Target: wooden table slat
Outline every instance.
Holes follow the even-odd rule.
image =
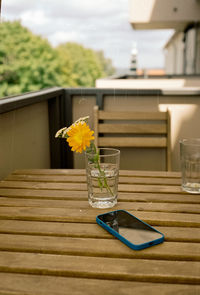
[[[49,190],[53,189],[59,190],[82,191],[86,191],[87,189],[87,184],[85,183],[79,183],[77,186],[77,183],[66,183],[60,182],[62,183],[42,182],[32,182],[20,181],[22,182],[16,181],[2,181],[0,184],[0,188],[20,188],[35,189],[33,190],[40,189],[49,189]],[[119,192],[159,192],[163,193],[167,192],[174,193],[183,193],[181,188],[180,185],[156,185],[133,184],[119,184],[118,189]]]
[[[73,295],[79,295],[84,293],[88,295],[92,295],[97,294],[97,289],[99,294],[113,295],[122,294],[132,295],[134,289],[134,294],[139,294],[160,295],[162,289],[162,295],[176,294],[180,294],[195,295],[200,293],[200,286],[196,285],[172,284],[151,283],[143,282],[112,280],[100,279],[102,280],[94,279],[78,278],[68,277],[48,276],[32,275],[12,273],[0,273],[0,283],[1,281],[0,295],[10,295],[12,285],[12,294],[19,295],[25,294],[34,295],[64,295],[69,294],[67,290],[73,290]]]
[[[85,175],[86,173],[85,169],[19,169],[21,170],[16,170],[11,174],[18,174],[35,175],[39,174],[40,175]],[[170,171],[143,171],[125,170],[120,170],[120,175],[129,176],[133,176],[152,177],[162,177],[167,178],[169,177],[180,178],[180,172]]]
[[[120,208],[125,210],[146,211],[162,212],[185,213],[196,213],[196,214],[200,213],[200,204],[179,204],[178,207],[176,203],[170,203],[142,202],[120,202]],[[71,208],[77,208],[77,201],[71,200],[57,200],[57,203],[53,200],[30,199],[27,199],[26,202],[21,198],[8,198],[0,197],[0,206],[11,207],[33,207],[66,208],[70,209]],[[83,200],[85,201],[79,200],[79,209],[88,209],[89,205],[87,200]]]
[[[0,207],[0,219],[8,219],[29,220],[48,221],[71,222],[79,222],[94,223],[97,215],[104,212],[106,212],[109,210],[87,209],[79,209],[77,212],[77,209],[59,208],[46,208],[24,207]],[[129,210],[132,214],[148,223],[155,225],[185,226],[194,227],[200,227],[200,221],[199,214],[174,213],[156,212],[149,212],[137,211]],[[119,203],[116,207],[116,210],[120,208]]]
[[[44,182],[63,183],[85,183],[86,181],[86,175],[39,175],[35,174],[31,175],[23,174],[13,174],[8,176],[5,180],[8,181],[16,181],[37,182]],[[135,177],[127,176],[119,176],[119,182],[125,184],[154,184],[167,185],[165,184],[174,185],[179,185],[180,187],[181,181],[179,178],[173,178],[173,177],[165,179],[165,183],[163,183],[163,177],[156,177],[152,178],[142,177],[133,176]]]
[[[77,200],[75,201],[83,200],[87,200],[87,191],[77,191],[57,190],[39,189],[7,188],[0,188],[0,196],[5,197],[10,197],[15,198],[19,197],[23,199],[24,198],[28,199],[29,198],[47,199],[62,200]],[[167,202],[174,203],[197,204],[200,204],[200,199],[199,195],[193,195],[186,193],[172,194],[155,192],[157,193],[145,192],[119,192],[118,196],[118,200],[120,201],[133,202],[137,201],[144,202],[158,202],[163,203]]]
[[[0,233],[18,234],[39,235],[58,236],[71,237],[94,238],[98,238],[102,239],[108,238],[112,240],[113,236],[96,224],[75,223],[49,222],[26,221],[16,220],[1,220],[0,225]],[[159,226],[155,226],[155,228],[164,234],[166,241],[179,241],[192,243],[200,242],[200,228],[179,227]]]
[[[108,258],[100,257],[93,257],[66,255],[47,254],[11,252],[0,252],[0,272],[9,272],[26,273],[48,275],[68,276],[77,277],[83,277],[105,279],[105,277],[109,279],[130,280],[134,280],[151,282],[174,283],[200,284],[200,262],[195,261],[171,261],[159,260],[137,259]]]
[[[140,294],[158,295],[179,294],[195,295],[200,293],[200,195],[189,194],[181,190],[181,172],[149,171],[132,171],[120,170],[118,203],[113,209],[94,209],[89,206],[87,196],[86,174],[84,169],[23,169],[15,171],[4,180],[0,182],[0,295],[48,295],[54,295],[71,294],[80,295],[100,294],[104,293],[109,295]],[[132,250],[100,227],[96,222],[96,215],[116,209],[125,209],[137,217],[154,226],[165,235],[164,243],[139,251]]]
[[[116,258],[142,258],[152,260],[152,259],[167,260],[173,260],[200,261],[200,243],[188,243],[166,242],[161,245],[146,249],[142,251],[134,251],[122,243],[115,239],[102,239],[61,237],[39,236],[4,234],[0,234],[0,251],[30,252],[35,253],[43,253],[65,255],[92,256],[99,257],[97,256]],[[191,247],[194,250],[191,252]]]

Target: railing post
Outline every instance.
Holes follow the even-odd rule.
[[[71,152],[69,147],[65,140],[66,139],[61,139],[55,138],[55,134],[60,128],[71,125],[72,121],[72,107],[71,96],[67,94],[64,88],[62,94],[54,98],[49,99],[48,103],[49,115],[49,127],[50,149],[50,158],[51,168],[73,168],[73,153]]]
[[[61,123],[62,127],[61,128],[66,126],[67,127],[71,125],[72,123],[72,95],[67,91],[69,90],[65,89],[64,88],[63,95],[60,100],[60,109]],[[73,153],[70,148],[65,139],[61,141],[61,151],[62,165],[61,163],[62,168],[73,168]]]
[[[99,110],[103,110],[104,100],[103,93],[99,91],[97,91],[96,96],[96,105],[98,105],[99,109]]]
[[[49,99],[48,102],[49,122],[49,134],[50,154],[50,167],[53,168],[60,168],[61,162],[60,151],[61,147],[60,146],[61,144],[59,140],[55,138],[55,134],[60,127],[60,109],[59,105],[60,105],[59,99],[60,101],[60,96],[57,96],[57,97]]]

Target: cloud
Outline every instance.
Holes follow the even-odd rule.
[[[85,19],[92,18],[99,18],[112,17],[112,15],[118,14],[126,8],[128,14],[128,0],[117,0],[117,6],[116,4],[116,0],[99,0],[95,1],[91,0],[86,0],[82,1],[78,0],[68,1],[58,0],[56,1],[52,0],[48,0],[48,7],[45,0],[40,0],[40,5],[46,10],[49,15],[54,16],[73,18]]]
[[[42,0],[38,1],[32,0],[6,0],[2,2],[2,18],[9,20],[20,19],[23,25],[29,28],[33,33],[38,34],[49,40],[54,47],[61,43],[71,41],[83,44],[85,47],[104,51],[105,56],[112,59],[114,66],[118,67],[127,68],[130,66],[130,57],[132,42],[136,42],[138,47],[138,62],[139,66],[148,68],[151,67],[161,67],[164,65],[163,52],[163,47],[170,35],[170,31],[160,30],[162,31],[134,31],[129,22],[129,10],[128,0],[86,0],[82,1],[78,0]]]
[[[32,11],[28,10],[24,12],[20,15],[20,18],[22,22],[25,26],[35,26],[33,25],[41,26],[46,25],[48,22],[48,18],[45,16],[44,11],[40,10],[38,10]]]
[[[17,0],[10,0],[6,1],[2,1],[2,14],[6,17],[8,15],[13,15],[15,16],[28,10],[33,10],[35,9],[33,1],[21,0],[15,1]]]
[[[58,31],[49,36],[49,40],[53,46],[56,46],[62,43],[67,43],[65,42],[73,41],[78,43],[79,39],[80,39],[78,34],[76,33],[78,32],[68,32],[62,31]]]

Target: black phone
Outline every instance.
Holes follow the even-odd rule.
[[[107,213],[98,215],[96,218],[97,223],[128,246],[135,250],[139,250],[164,242],[164,235],[148,224],[144,222],[128,212],[124,210],[117,210]]]

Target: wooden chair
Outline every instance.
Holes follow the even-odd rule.
[[[166,112],[129,112],[103,111],[98,109],[98,106],[94,106],[94,129],[95,143],[97,147],[131,147],[160,148],[166,148],[166,170],[171,171],[171,163],[170,124],[170,114],[168,109]]]

